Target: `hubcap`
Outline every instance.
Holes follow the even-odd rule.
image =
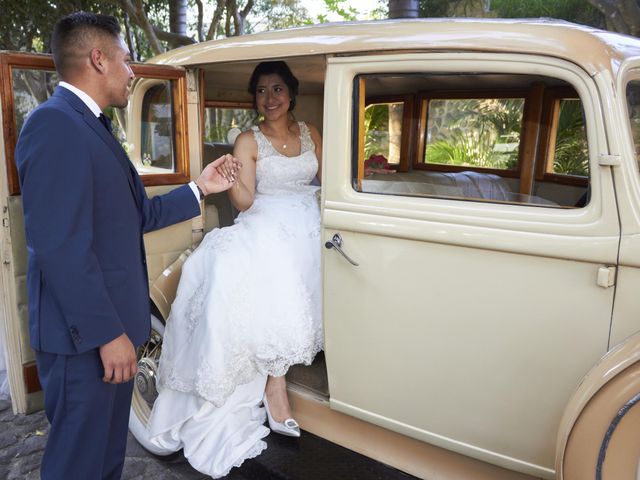
[[[149,406],[152,406],[158,395],[156,387],[157,369],[155,361],[150,358],[146,357],[140,359],[138,363],[138,371],[135,378],[136,388],[142,397]]]

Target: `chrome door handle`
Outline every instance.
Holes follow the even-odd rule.
[[[358,266],[360,265],[350,258],[342,249],[343,241],[341,235],[338,233],[336,233],[331,240],[325,243],[325,248],[330,249],[334,249],[340,253],[348,262],[354,266]]]

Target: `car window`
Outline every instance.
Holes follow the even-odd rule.
[[[626,94],[627,106],[631,130],[634,143],[634,149],[636,156],[636,161],[640,170],[640,80],[632,80],[627,85]]]
[[[40,104],[49,98],[52,94],[59,81],[55,71],[51,71],[39,69],[13,68],[12,74],[14,101],[14,110],[16,129],[19,133],[28,114]]]
[[[233,144],[238,133],[247,130],[257,123],[257,113],[250,104],[239,103],[230,105],[222,103],[211,102],[207,102],[205,107],[204,118],[204,139],[205,143],[216,144]]]
[[[454,165],[505,170],[516,170],[518,165],[518,155],[525,99],[521,97],[498,98],[491,96],[478,98],[436,98],[423,100],[424,115],[426,120],[424,153],[420,162],[426,165]]]
[[[184,81],[184,72],[172,71],[163,75],[171,78],[154,78],[158,72],[148,72],[148,65],[131,65],[136,75],[134,87],[139,89],[139,94],[131,96],[129,105],[126,109],[106,108],[104,113],[111,118],[113,133],[128,154],[133,164],[143,178],[145,185],[180,183],[188,179],[185,149],[176,145],[176,138],[187,138],[181,134],[185,127],[184,112],[176,106],[176,96],[181,90],[177,84]],[[11,67],[13,118],[16,132],[20,131],[29,113],[53,94],[59,80],[52,64],[40,68],[16,66]],[[18,193],[17,185],[12,192]]]
[[[355,102],[354,120],[358,130],[354,147],[352,175],[354,189],[364,193],[445,198],[460,200],[519,204],[550,207],[581,208],[589,201],[589,156],[582,104],[575,90],[564,81],[535,75],[480,74],[437,75],[406,73],[400,74],[360,75],[355,84],[361,101]]]

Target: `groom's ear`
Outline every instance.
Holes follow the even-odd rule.
[[[101,73],[105,73],[105,67],[106,55],[101,48],[96,47],[91,49],[90,54],[90,62],[93,68]]]

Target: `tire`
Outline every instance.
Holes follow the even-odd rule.
[[[157,367],[162,347],[162,341],[165,327],[161,320],[151,313],[151,328],[150,339],[138,349],[138,372],[135,377],[129,421],[129,430],[142,447],[155,455],[166,456],[175,452],[160,448],[152,444],[149,440],[148,421],[153,404],[157,396],[156,383]]]
[[[586,405],[577,420],[568,439],[564,455],[562,472],[557,476],[563,480],[581,480],[585,479],[604,480],[637,480],[640,468],[640,443],[637,436],[640,431],[640,363],[636,363],[621,372],[602,387]]]

